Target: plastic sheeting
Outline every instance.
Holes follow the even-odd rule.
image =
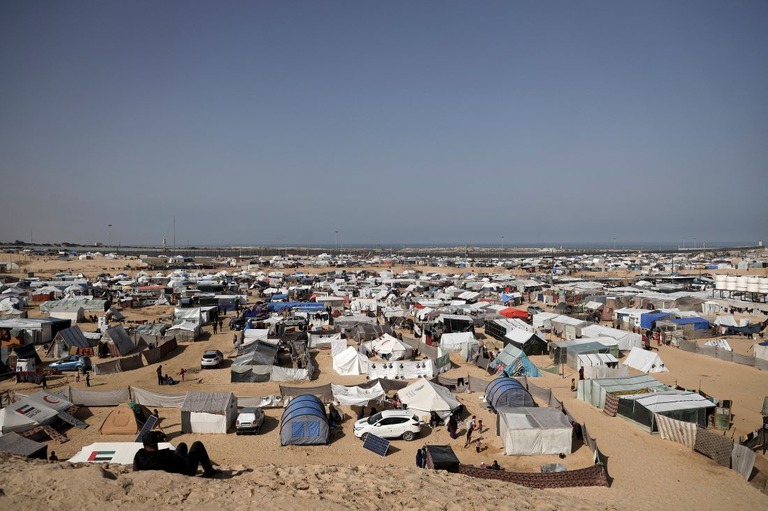
[[[342,405],[357,406],[365,406],[372,400],[380,401],[386,396],[385,392],[380,383],[377,382],[373,387],[368,388],[364,388],[357,386],[347,387],[339,385],[331,384],[331,387],[334,399]]]
[[[309,348],[328,348],[332,346],[333,341],[341,340],[341,334],[339,333],[324,334],[314,333],[308,333],[308,344]]]
[[[160,393],[143,389],[136,387],[130,387],[132,401],[147,407],[176,408],[181,408],[186,398],[186,393],[182,394],[170,394]]]
[[[116,406],[119,404],[127,402],[131,399],[129,388],[110,390],[104,391],[79,389],[70,387],[70,400],[74,405],[91,406]]]
[[[573,428],[565,415],[559,409],[543,408],[517,407],[519,408],[503,408],[499,410],[500,426],[500,433],[504,446],[504,454],[509,455],[534,455],[570,453],[572,448]]]

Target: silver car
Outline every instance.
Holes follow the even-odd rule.
[[[222,364],[224,358],[222,352],[218,350],[209,350],[204,352],[201,359],[201,368],[205,368],[218,367]]]
[[[236,420],[236,434],[239,435],[245,433],[259,433],[264,422],[265,416],[263,409],[259,407],[245,407],[240,412]]]

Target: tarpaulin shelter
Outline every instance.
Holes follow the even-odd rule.
[[[629,331],[617,329],[600,325],[590,325],[582,329],[582,338],[591,338],[610,337],[618,341],[618,347],[620,351],[629,351],[634,347],[642,347],[642,335]]]
[[[135,346],[127,332],[121,324],[107,329],[102,336],[102,342],[106,342],[109,350],[112,356],[125,356],[134,350]]]
[[[651,433],[657,429],[654,419],[655,413],[677,420],[697,424],[703,428],[707,426],[709,415],[717,405],[698,394],[685,391],[671,390],[669,391],[630,395],[619,397],[618,415],[632,420],[647,428]]]
[[[92,347],[78,325],[59,331],[54,337],[46,354],[58,359],[68,355],[73,348],[78,349],[84,349]]]
[[[0,436],[0,452],[4,452],[9,454],[44,460],[47,459],[47,445],[24,437],[15,432],[9,432]]]
[[[539,333],[532,333],[525,330],[517,329],[512,329],[507,332],[503,341],[505,344],[510,344],[521,350],[528,356],[535,355],[543,355],[548,353],[548,343]]]
[[[325,408],[320,399],[313,395],[303,394],[294,398],[286,405],[280,421],[280,433],[281,445],[321,445],[328,444],[330,440],[330,427]]]
[[[502,439],[505,455],[535,455],[558,454],[570,454],[572,449],[573,428],[565,414],[560,410],[554,408],[516,407],[502,407],[498,412],[499,435]]]
[[[601,409],[605,407],[606,399],[608,395],[622,396],[632,394],[645,394],[651,392],[667,391],[673,389],[648,375],[637,375],[617,378],[604,378],[585,380],[579,381],[577,393],[577,398],[590,403],[594,406]]]
[[[505,377],[501,377],[493,380],[488,384],[485,390],[485,399],[488,404],[493,410],[497,410],[501,407],[534,407],[535,403],[531,395],[521,382],[513,378]]]
[[[669,372],[658,353],[635,347],[630,352],[623,364],[646,373],[650,373]]]
[[[541,373],[522,351],[509,343],[490,364],[488,369],[497,373],[502,372],[508,376],[530,376],[532,377],[541,376]]]

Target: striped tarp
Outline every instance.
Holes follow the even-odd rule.
[[[746,447],[735,442],[731,455],[731,468],[735,471],[742,475],[745,479],[749,480],[753,469],[756,458],[756,453],[747,447]]]
[[[692,450],[696,442],[697,428],[696,424],[680,421],[658,414],[654,414],[654,419],[656,422],[661,438],[673,441],[684,445]]]
[[[617,395],[613,394],[606,394],[605,403],[603,411],[606,415],[613,417],[617,415],[619,403],[619,399]]]

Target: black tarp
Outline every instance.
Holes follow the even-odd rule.
[[[14,432],[10,432],[0,436],[0,452],[4,452],[16,455],[24,456],[32,458],[47,459],[47,445],[39,442],[28,439]]]
[[[436,470],[445,470],[449,472],[458,473],[459,471],[460,463],[451,447],[447,445],[425,445],[427,463],[427,467]]]

